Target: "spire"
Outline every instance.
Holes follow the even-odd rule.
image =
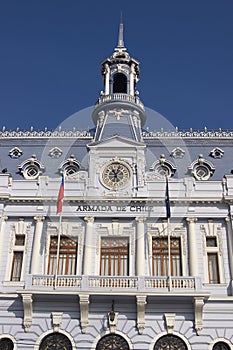
[[[121,14],[121,18],[119,27],[118,42],[117,48],[124,48],[124,44],[123,33],[123,27],[122,12]]]

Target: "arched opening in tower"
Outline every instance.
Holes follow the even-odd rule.
[[[113,93],[127,93],[127,77],[122,73],[117,73],[114,75],[113,88]]]

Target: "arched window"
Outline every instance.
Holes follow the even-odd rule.
[[[113,89],[113,93],[127,93],[127,77],[122,73],[116,73],[114,76]]]
[[[96,350],[129,350],[129,346],[125,339],[119,335],[113,334],[109,334],[102,337],[97,344]]]
[[[230,349],[229,345],[224,342],[218,342],[214,344],[213,349],[214,350],[230,350]]]
[[[10,339],[6,337],[2,338],[0,340],[0,350],[12,350],[14,349],[14,345],[11,339]]]
[[[158,340],[154,346],[154,350],[188,350],[186,345],[183,341],[183,340],[178,337],[174,335],[165,335]]]
[[[60,333],[56,332],[46,336],[42,341],[40,345],[39,350],[47,350],[51,349],[62,350],[72,350],[72,345],[69,339],[64,335]]]

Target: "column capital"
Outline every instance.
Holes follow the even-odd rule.
[[[226,216],[228,217],[225,217],[225,220],[227,223],[231,221],[231,220],[230,216]]]
[[[147,218],[145,217],[136,217],[135,220],[137,223],[142,223],[146,222]]]
[[[186,221],[189,223],[195,223],[198,219],[194,217],[189,217],[185,219],[187,220]]]
[[[4,216],[6,215],[2,216],[2,221],[6,221],[5,222],[8,220],[8,216]]]
[[[34,219],[36,222],[43,222],[45,219],[45,217],[43,216],[35,216]]]
[[[88,223],[92,223],[93,225],[95,218],[92,216],[86,216],[88,217],[84,217],[84,220]]]

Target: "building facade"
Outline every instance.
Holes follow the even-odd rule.
[[[0,309],[0,350],[44,350],[48,349],[79,350],[160,350],[164,349],[187,350],[233,350],[233,292],[232,288],[233,258],[232,216],[233,188],[232,161],[233,131],[208,131],[150,130],[146,123],[146,110],[140,99],[136,86],[140,75],[139,62],[130,56],[125,47],[123,37],[123,24],[120,23],[118,44],[111,56],[101,63],[104,87],[94,107],[92,115],[94,128],[88,131],[58,129],[54,131],[8,131],[3,128],[0,134],[1,151],[0,198],[1,225],[0,230]],[[59,189],[61,194],[59,208],[57,207]]]

